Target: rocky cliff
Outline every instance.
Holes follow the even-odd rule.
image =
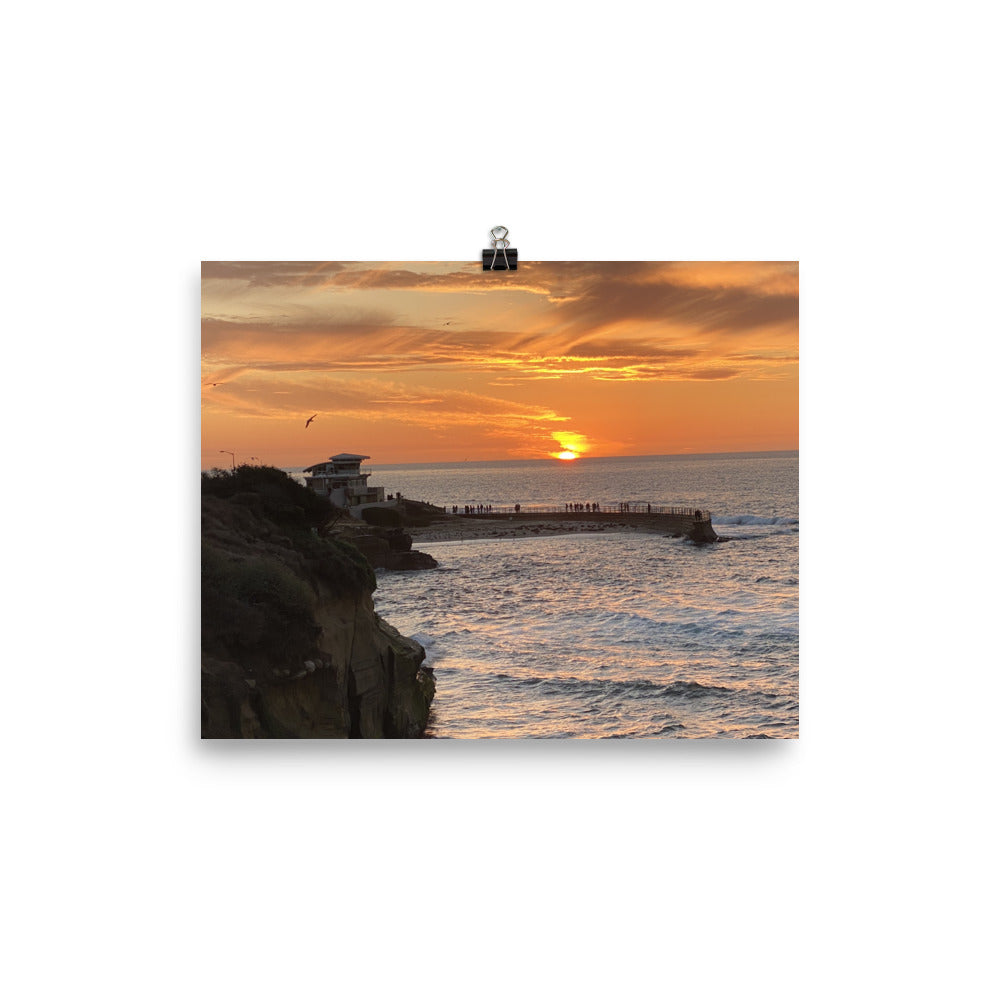
[[[243,490],[225,495],[202,495],[202,737],[211,738],[419,737],[425,730],[434,689],[433,673],[423,665],[424,651],[417,642],[403,636],[374,612],[372,597],[376,581],[368,561],[350,544],[313,535],[310,510],[298,507],[299,494],[283,495],[284,483],[274,491]],[[208,492],[226,493],[209,483]]]

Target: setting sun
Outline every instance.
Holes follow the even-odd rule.
[[[795,449],[798,442],[798,270],[796,262],[526,262],[501,278],[463,262],[206,262],[202,266],[202,468],[238,465],[256,455],[261,464],[301,468],[344,449],[372,455],[382,464],[546,459],[564,462],[610,456]]]
[[[550,457],[565,461],[573,461],[589,450],[590,446],[586,436],[578,432],[560,430],[552,432],[551,436],[556,442],[560,450],[549,453]]]

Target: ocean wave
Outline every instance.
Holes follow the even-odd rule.
[[[626,730],[610,733],[600,734],[598,738],[603,739],[624,739],[653,738],[671,735],[687,728],[680,722],[671,722],[667,724],[653,726],[645,725],[633,726]]]
[[[529,676],[516,676],[503,672],[493,675],[496,679],[522,687],[528,687],[539,691],[575,695],[588,695],[654,697],[658,696],[689,699],[729,694],[733,693],[733,689],[723,686],[703,684],[698,682],[677,680],[663,683],[641,678],[626,681],[616,680],[587,679],[570,676],[555,677]]]
[[[790,527],[775,527],[774,530],[766,531],[757,531],[743,532],[727,535],[719,535],[719,543],[736,541],[740,542],[753,541],[764,539],[771,539],[782,536],[799,535],[799,529],[797,525]]]
[[[769,517],[747,514],[736,514],[738,515],[712,516],[712,525],[747,525],[770,526],[799,526],[799,519],[795,517],[783,517],[777,516]]]
[[[438,648],[438,641],[436,637],[425,633],[417,632],[412,632],[411,637],[424,649],[425,657],[423,664],[428,667],[432,667],[439,657]]]

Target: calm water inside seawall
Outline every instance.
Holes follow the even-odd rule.
[[[378,476],[379,483],[412,497],[444,503],[545,503],[638,500],[699,506],[710,510],[723,543],[702,547],[658,535],[602,533],[420,544],[439,561],[439,569],[413,573],[379,573],[375,607],[388,621],[423,644],[438,681],[429,733],[439,737],[794,737],[798,735],[798,580],[797,455],[595,460],[577,463],[569,480],[561,463],[469,463],[435,470],[400,467],[393,478]],[[427,485],[425,496],[414,485]]]

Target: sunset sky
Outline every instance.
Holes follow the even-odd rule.
[[[797,449],[798,445],[798,263],[788,262],[521,262],[516,272],[482,272],[482,263],[204,262],[202,269],[202,468],[221,466],[253,460],[281,467],[305,466],[341,452],[363,453],[379,464]]]

